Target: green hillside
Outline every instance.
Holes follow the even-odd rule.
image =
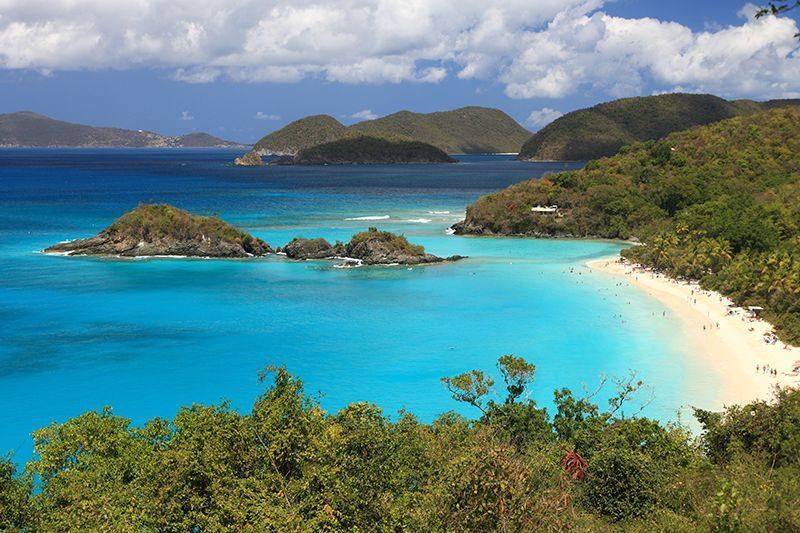
[[[343,136],[346,129],[339,121],[328,115],[313,115],[293,122],[259,140],[254,146],[253,151],[261,155],[293,155],[305,148],[332,141],[337,140]]]
[[[129,147],[144,148],[189,147],[241,147],[241,144],[223,140],[205,133],[194,133],[181,136],[167,136],[148,131],[103,127],[97,127],[60,121],[35,113],[26,111],[0,115],[0,147],[74,147],[97,148]]]
[[[662,95],[621,99],[568,113],[551,123],[535,134],[522,146],[518,158],[522,160],[571,160],[584,161],[612,155],[625,145],[639,141],[660,139],[670,133],[741,115],[792,104],[799,104],[800,100],[781,100],[761,103],[747,100],[730,101],[711,95],[683,94],[666,94]]]
[[[647,244],[625,252],[628,257],[660,269],[674,276],[699,279],[704,286],[722,291],[741,304],[765,306],[767,318],[777,325],[784,339],[800,344],[800,108],[793,106],[741,116],[669,135],[663,140],[632,144],[613,157],[589,162],[583,170],[556,174],[516,184],[498,193],[485,196],[468,207],[465,221],[455,226],[459,233],[620,238],[636,237]],[[558,215],[534,213],[532,207],[556,204],[560,209]]]
[[[354,137],[349,137],[303,149],[294,157],[293,164],[304,165],[337,164],[397,164],[420,163],[453,163],[457,161],[435,146],[417,141],[397,140],[392,140],[384,138],[361,135]]]
[[[381,118],[356,124],[349,129],[367,134],[386,133],[402,135],[436,146],[448,153],[516,153],[531,134],[505,113],[497,109],[478,107],[462,107],[449,111],[424,114],[402,111]]]
[[[431,144],[448,153],[516,153],[531,134],[501,110],[479,107],[465,107],[456,110],[423,114],[403,111],[378,119],[361,122],[349,127],[344,126],[331,116],[318,115],[298,120],[264,137],[255,145],[254,150],[259,154],[293,155],[305,148],[351,136],[368,135],[374,137],[401,138]]]

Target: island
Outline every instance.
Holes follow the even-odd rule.
[[[320,238],[311,239],[295,238],[284,247],[276,250],[291,259],[301,260],[314,259],[345,259],[344,266],[369,265],[409,265],[428,264],[457,261],[465,257],[457,255],[443,258],[425,252],[424,246],[409,243],[406,237],[372,227],[366,231],[355,234],[347,244],[338,242],[332,246],[327,240]]]
[[[439,148],[426,143],[399,138],[386,138],[374,136],[358,135],[318,145],[300,150],[293,158],[283,157],[275,161],[275,164],[286,165],[342,165],[365,164],[406,164],[457,163],[456,159],[452,158]]]
[[[58,243],[44,250],[45,253],[66,255],[140,257],[153,256],[174,256],[224,258],[241,258],[265,255],[272,252],[268,244],[246,232],[240,230],[214,216],[196,216],[168,204],[140,204],[139,206],[115,220],[112,224],[94,237]]]
[[[416,113],[405,110],[381,117],[346,126],[329,115],[315,115],[301,118],[261,138],[246,155],[238,158],[236,164],[242,166],[255,166],[263,164],[260,156],[294,156],[304,149],[354,136],[399,137],[432,145],[449,154],[460,153],[516,153],[532,134],[507,114],[498,109],[470,106],[447,111],[428,113]]]

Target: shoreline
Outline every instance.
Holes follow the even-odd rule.
[[[620,262],[618,257],[588,261],[585,265],[591,270],[623,278],[629,283],[666,305],[680,321],[685,353],[699,355],[707,366],[719,376],[722,387],[714,393],[715,407],[736,404],[743,405],[756,400],[769,400],[772,396],[775,385],[795,387],[800,386],[800,376],[790,375],[792,364],[800,358],[800,348],[787,346],[780,340],[771,345],[764,341],[764,335],[772,331],[774,326],[761,319],[751,319],[738,307],[735,315],[728,314],[729,299],[716,292],[704,290],[696,283],[674,280],[665,275],[646,270],[638,265]],[[778,370],[776,377],[756,369],[756,365]]]

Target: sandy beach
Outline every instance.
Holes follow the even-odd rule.
[[[762,320],[750,318],[746,310],[736,309],[736,314],[729,314],[730,300],[715,292],[702,290],[697,283],[681,282],[628,263],[620,263],[617,257],[591,261],[586,264],[590,269],[622,277],[633,286],[637,287],[668,306],[681,321],[683,333],[689,346],[689,353],[698,353],[704,357],[709,366],[722,376],[724,384],[717,397],[719,405],[743,404],[758,399],[766,399],[771,397],[774,385],[800,387],[800,377],[789,374],[795,361],[800,360],[800,348],[787,347],[779,340],[773,344],[765,343],[764,336],[772,331],[772,325]],[[777,376],[770,375],[769,369],[777,369]],[[762,373],[762,369],[766,366],[768,370]]]

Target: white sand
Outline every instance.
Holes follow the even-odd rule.
[[[587,266],[593,270],[623,277],[632,285],[639,288],[669,307],[682,323],[682,331],[688,343],[687,353],[700,354],[706,361],[722,378],[723,387],[715,396],[720,405],[742,404],[758,399],[770,399],[775,385],[797,387],[800,383],[800,377],[789,374],[795,361],[800,360],[800,348],[786,347],[782,341],[771,344],[764,342],[764,334],[773,331],[773,326],[763,320],[751,319],[741,310],[734,316],[727,314],[730,300],[715,292],[702,290],[698,285],[679,281],[647,271],[637,265],[619,262],[618,257],[588,262]],[[775,376],[756,370],[756,365],[776,369],[779,375]]]

